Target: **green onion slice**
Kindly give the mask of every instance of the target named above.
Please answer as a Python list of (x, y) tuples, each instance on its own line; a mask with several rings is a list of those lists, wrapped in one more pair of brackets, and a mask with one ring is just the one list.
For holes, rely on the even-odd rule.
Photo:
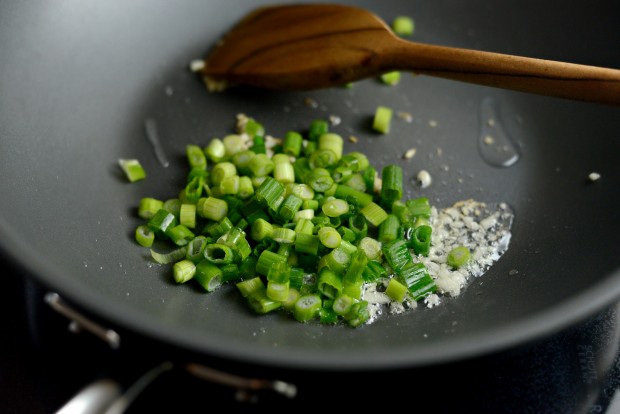
[(454, 268), (459, 268), (465, 265), (469, 261), (470, 257), (470, 252), (468, 248), (464, 246), (459, 246), (454, 248), (448, 253), (447, 260), (448, 265)]
[(139, 160), (135, 159), (119, 159), (118, 162), (126, 177), (131, 183), (142, 180), (146, 178), (146, 173)]
[[(282, 141), (267, 135), (264, 126), (251, 118), (241, 117), (237, 133), (211, 139), (206, 148), (192, 143), (185, 148), (188, 171), (181, 189), (169, 199), (142, 197), (136, 210), (143, 223), (136, 226), (134, 237), (138, 245), (148, 248), (155, 263), (171, 266), (174, 281), (178, 283), (194, 282), (206, 292), (213, 292), (226, 283), (234, 284), (253, 312), (263, 314), (283, 309), (299, 322), (315, 321), (326, 324), (343, 323), (355, 328), (370, 320), (370, 307), (363, 297), (364, 283), (386, 283), (385, 293), (392, 301), (402, 302), (408, 297), (419, 300), (436, 291), (437, 286), (424, 265), (418, 261), (420, 255), (428, 255), (431, 243), (431, 205), (426, 197), (403, 200), (403, 169), (394, 163), (383, 166), (380, 181), (366, 154), (358, 151), (345, 152), (345, 139), (330, 130), (326, 120), (313, 120), (307, 133), (288, 131)], [(388, 133), (393, 110), (380, 105), (376, 110), (373, 128), (380, 133)], [(131, 182), (147, 177), (137, 159), (124, 159), (118, 161)], [(461, 246), (449, 252), (447, 262), (453, 268), (464, 266), (471, 259), (469, 250)], [(398, 80), (398, 71), (382, 75), (385, 82), (395, 84)], [(174, 247), (167, 251), (157, 251), (152, 247), (157, 241)]]

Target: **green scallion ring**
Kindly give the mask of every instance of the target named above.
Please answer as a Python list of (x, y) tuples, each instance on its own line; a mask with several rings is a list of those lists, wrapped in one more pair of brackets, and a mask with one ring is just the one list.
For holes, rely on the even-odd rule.
[(468, 248), (464, 246), (458, 246), (449, 251), (447, 258), (448, 265), (454, 268), (459, 268), (465, 265), (470, 259), (470, 252)]
[(151, 247), (154, 241), (155, 237), (155, 233), (146, 225), (139, 225), (136, 229), (135, 234), (135, 238), (138, 243), (139, 244), (144, 247)]

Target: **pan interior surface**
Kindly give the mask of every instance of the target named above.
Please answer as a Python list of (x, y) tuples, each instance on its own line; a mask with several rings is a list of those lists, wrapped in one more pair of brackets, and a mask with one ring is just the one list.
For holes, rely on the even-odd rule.
[[(347, 88), (291, 93), (235, 88), (219, 94), (208, 94), (198, 77), (187, 69), (190, 61), (205, 56), (211, 46), (233, 24), (261, 1), (175, 1), (86, 3), (75, 2), (17, 3), (0, 5), (0, 100), (0, 194), (0, 244), (3, 252), (44, 285), (109, 322), (156, 339), (216, 357), (301, 368), (358, 369), (414, 366), (478, 355), (556, 332), (617, 299), (620, 294), (619, 192), (620, 120), (617, 108), (512, 92), (421, 76), (404, 76), (397, 86), (387, 86), (372, 78)], [(185, 145), (206, 145), (210, 139), (232, 133), (239, 112), (263, 122), (269, 135), (280, 136), (290, 130), (305, 130), (313, 119), (339, 119), (331, 129), (344, 137), (355, 136), (358, 143), (346, 142), (346, 149), (366, 152), (377, 169), (391, 162), (404, 166), (406, 196), (425, 196), (439, 209), (468, 198), (491, 203), (506, 202), (515, 212), (510, 249), (484, 276), (472, 280), (458, 298), (445, 297), (436, 308), (420, 307), (403, 315), (387, 315), (362, 328), (301, 324), (284, 315), (256, 316), (249, 311), (232, 285), (207, 295), (191, 284), (175, 285), (169, 267), (154, 264), (147, 251), (134, 242), (137, 202), (143, 197), (170, 198), (178, 193), (186, 174)], [(620, 13), (610, 1), (593, 13), (586, 2), (540, 4), (536, 1), (464, 2), (444, 0), (434, 1), (341, 2), (366, 7), (388, 21), (401, 14), (416, 20), (416, 32), (411, 40), (619, 68), (617, 18)], [(480, 138), (489, 114), (501, 125), (519, 158), (509, 167), (496, 167), (481, 155)], [(369, 127), (377, 105), (389, 106), (404, 117), (395, 116), (388, 135), (375, 134)], [(119, 158), (139, 158), (147, 172), (147, 180), (128, 184), (117, 164)], [(157, 126), (159, 145), (169, 164), (165, 166), (144, 133), (147, 119)], [(431, 173), (434, 183), (424, 190), (415, 184), (416, 173), (423, 168)], [(401, 157), (409, 148), (417, 148), (412, 160)], [(588, 179), (591, 172), (601, 174), (598, 181)]]

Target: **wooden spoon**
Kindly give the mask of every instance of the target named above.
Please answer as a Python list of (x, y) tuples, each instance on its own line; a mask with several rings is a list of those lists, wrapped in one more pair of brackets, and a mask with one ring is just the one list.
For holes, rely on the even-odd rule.
[(207, 57), (199, 71), (210, 90), (222, 90), (224, 86), (237, 84), (279, 90), (310, 90), (341, 85), (394, 70), (399, 70), (496, 87), (565, 98), (616, 105), (620, 104), (620, 70), (480, 51), (439, 46), (406, 41), (394, 34), (388, 25), (373, 13), (361, 8), (332, 4), (291, 4), (258, 8), (243, 18), (221, 41)]

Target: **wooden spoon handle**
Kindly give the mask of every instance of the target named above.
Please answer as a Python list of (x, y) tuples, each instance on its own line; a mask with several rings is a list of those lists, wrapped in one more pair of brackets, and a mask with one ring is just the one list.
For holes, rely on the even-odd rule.
[(398, 41), (385, 56), (386, 66), (428, 75), (496, 87), (565, 98), (615, 105), (620, 105), (620, 70), (577, 64), (502, 54), (498, 53), (455, 48), (404, 41)]

